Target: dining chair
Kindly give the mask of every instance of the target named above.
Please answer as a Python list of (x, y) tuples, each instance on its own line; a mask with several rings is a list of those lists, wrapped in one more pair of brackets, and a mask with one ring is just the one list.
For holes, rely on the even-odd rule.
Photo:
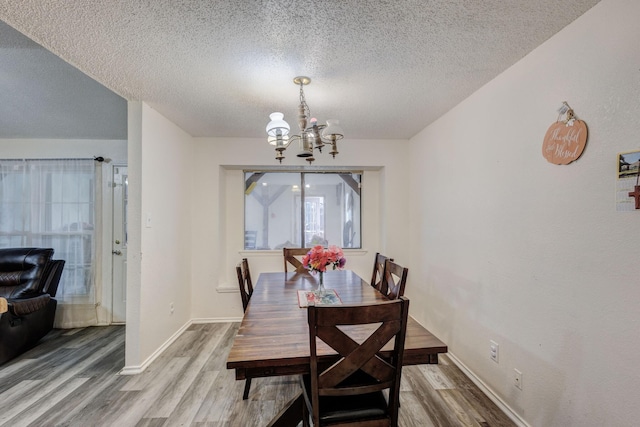
[[(314, 427), (351, 424), (359, 426), (397, 426), (398, 420), (400, 383), (409, 304), (409, 300), (402, 296), (397, 300), (357, 305), (312, 305), (308, 306), (308, 317), (310, 352), (310, 374), (302, 375), (303, 411), (303, 424), (307, 425), (310, 413)], [(323, 348), (326, 344), (339, 355), (328, 359), (318, 354), (318, 348)], [(361, 329), (354, 330), (350, 325), (371, 325), (363, 337)], [(393, 347), (382, 352), (382, 348), (391, 341)]]
[(391, 260), (387, 259), (385, 263), (384, 273), (384, 277), (382, 282), (380, 291), (387, 296), (388, 299), (393, 300), (404, 295), (405, 287), (408, 273), (408, 269), (399, 265)]
[(381, 291), (381, 286), (383, 281), (384, 275), (384, 269), (386, 260), (394, 261), (393, 258), (389, 258), (377, 252), (374, 259), (374, 263), (372, 277), (370, 284), (379, 291)]
[[(243, 311), (246, 311), (250, 299), (253, 293), (253, 289), (251, 277), (247, 258), (243, 258), (241, 262), (237, 264), (236, 269), (238, 281), (243, 308)], [(247, 400), (251, 384), (251, 378), (246, 378), (245, 382), (245, 386), (243, 394), (243, 400)]]
[(307, 254), (311, 250), (308, 248), (283, 248), (284, 268), (285, 273), (288, 272), (288, 266), (289, 264), (295, 268), (295, 272), (299, 273), (307, 271), (302, 264), (301, 260), (296, 257), (302, 257)]
[(238, 281), (242, 302), (243, 308), (245, 312), (250, 298), (253, 292), (253, 287), (247, 258), (243, 258), (241, 262), (237, 264), (236, 269)]

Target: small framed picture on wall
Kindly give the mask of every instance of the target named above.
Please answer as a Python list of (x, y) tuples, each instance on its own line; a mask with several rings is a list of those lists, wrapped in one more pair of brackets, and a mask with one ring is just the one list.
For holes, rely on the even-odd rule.
[(636, 197), (630, 194), (634, 192), (639, 180), (640, 162), (640, 150), (635, 151), (631, 151), (618, 154), (617, 165), (616, 207), (616, 211), (636, 211)]

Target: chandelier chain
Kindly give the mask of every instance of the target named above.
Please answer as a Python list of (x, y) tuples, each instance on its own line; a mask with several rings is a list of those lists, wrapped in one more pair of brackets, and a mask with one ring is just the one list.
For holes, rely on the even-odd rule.
[(304, 109), (305, 114), (309, 117), (311, 116), (310, 109), (307, 104), (306, 101), (303, 89), (303, 84), (301, 81), (300, 86), (300, 104)]

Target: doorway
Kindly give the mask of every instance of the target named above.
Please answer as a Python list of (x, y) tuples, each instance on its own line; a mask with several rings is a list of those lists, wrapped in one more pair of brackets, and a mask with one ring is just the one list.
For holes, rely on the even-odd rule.
[(127, 257), (127, 213), (128, 191), (128, 174), (126, 166), (113, 166), (113, 192), (112, 235), (112, 315), (111, 324), (124, 324), (126, 321), (126, 291)]

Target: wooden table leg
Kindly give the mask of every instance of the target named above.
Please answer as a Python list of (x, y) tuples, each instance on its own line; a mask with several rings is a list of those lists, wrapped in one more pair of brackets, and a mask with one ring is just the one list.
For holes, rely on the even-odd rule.
[(0, 314), (1, 314), (8, 311), (8, 303), (6, 299), (1, 297), (0, 298)]
[(280, 411), (268, 425), (268, 427), (296, 427), (302, 420), (303, 408), (304, 402), (302, 392), (301, 392), (289, 401), (285, 407)]

